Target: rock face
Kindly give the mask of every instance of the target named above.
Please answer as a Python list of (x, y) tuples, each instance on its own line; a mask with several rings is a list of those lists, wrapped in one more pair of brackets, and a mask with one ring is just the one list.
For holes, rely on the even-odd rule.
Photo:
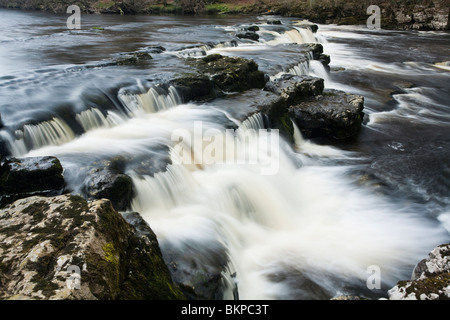
[(450, 300), (450, 244), (444, 244), (434, 249), (429, 253), (429, 257), (418, 263), (414, 270), (410, 281), (401, 281), (397, 283), (397, 285), (388, 291), (390, 301), (391, 300)]
[(0, 173), (0, 201), (2, 205), (9, 203), (14, 200), (32, 195), (55, 195), (61, 192), (64, 186), (63, 169), (59, 160), (54, 157), (32, 157), (28, 158), (23, 158), (19, 159), (13, 158), (6, 160), (1, 164)]
[(80, 196), (62, 195), (54, 197), (30, 197), (19, 200), (0, 211), (0, 299), (165, 299), (182, 299), (183, 295), (173, 284), (168, 269), (163, 261), (156, 237), (148, 225), (141, 221), (139, 230), (133, 227), (116, 211), (108, 200), (97, 200), (89, 203)]
[(336, 90), (324, 90), (323, 95), (313, 96), (302, 102), (289, 108), (289, 112), (291, 116), (296, 122), (301, 132), (306, 138), (325, 137), (331, 137), (337, 139), (347, 139), (355, 137), (360, 130), (364, 115), (363, 111), (364, 105), (364, 101), (363, 97)]

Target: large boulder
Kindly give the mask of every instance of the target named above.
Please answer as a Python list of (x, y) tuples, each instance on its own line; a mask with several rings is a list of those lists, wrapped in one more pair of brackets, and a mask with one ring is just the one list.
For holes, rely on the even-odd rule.
[(390, 301), (391, 300), (450, 300), (450, 244), (445, 244), (437, 247), (430, 252), (428, 257), (417, 264), (412, 274), (411, 280), (398, 282), (397, 285), (388, 291)]
[(364, 97), (335, 90), (324, 90), (323, 95), (311, 96), (306, 100), (296, 105), (289, 107), (289, 113), (296, 123), (305, 138), (309, 138), (326, 137), (340, 140), (354, 138), (360, 130), (364, 115), (363, 111), (364, 105)]
[(63, 190), (65, 184), (63, 174), (63, 169), (59, 160), (54, 157), (46, 156), (42, 157), (13, 158), (8, 159), (1, 163), (0, 176), (0, 192), (1, 196), (0, 200), (2, 205), (9, 203), (17, 199), (26, 197), (32, 195), (53, 195), (60, 194)]
[(85, 299), (89, 300), (132, 299), (184, 299), (183, 295), (173, 283), (168, 269), (163, 260), (156, 237), (146, 225), (147, 233), (143, 233), (133, 227), (114, 209), (108, 200), (97, 200), (88, 202), (80, 196), (66, 195), (53, 197), (29, 197), (17, 201), (0, 211), (0, 299)]

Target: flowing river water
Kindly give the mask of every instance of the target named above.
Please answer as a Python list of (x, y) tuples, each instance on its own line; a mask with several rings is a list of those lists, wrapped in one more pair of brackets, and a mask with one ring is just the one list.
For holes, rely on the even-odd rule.
[[(87, 168), (117, 156), (125, 157), (125, 172), (133, 178), (135, 194), (130, 210), (139, 212), (157, 234), (166, 261), (178, 256), (178, 270), (190, 276), (200, 270), (206, 273), (222, 273), (222, 288), (216, 298), (265, 299), (328, 299), (341, 294), (357, 294), (379, 298), (398, 281), (409, 279), (414, 265), (436, 246), (450, 241), (450, 68), (442, 63), (450, 58), (450, 32), (432, 32), (372, 31), (363, 26), (320, 25), (317, 34), (298, 26), (296, 19), (282, 19), (282, 25), (266, 24), (268, 17), (232, 16), (214, 17), (82, 15), (82, 30), (67, 30), (65, 15), (0, 10), (0, 112), (4, 126), (0, 131), (0, 136), (13, 157), (52, 155), (61, 159), (69, 191), (81, 194)], [(230, 123), (237, 124), (241, 133), (255, 132), (232, 147), (245, 151), (249, 144), (257, 144), (261, 137), (256, 133), (265, 126), (259, 114), (243, 122), (232, 118), (218, 101), (184, 104), (174, 88), (155, 89), (155, 84), (164, 83), (189, 70), (184, 59), (211, 53), (255, 59), (261, 70), (274, 77), (281, 73), (307, 74), (324, 78), (327, 87), (365, 96), (365, 119), (358, 140), (347, 143), (305, 140), (296, 129), (294, 147), (279, 137), (280, 153), (258, 148), (258, 157), (278, 162), (276, 174), (261, 174), (262, 163), (241, 163), (188, 165), (176, 164), (176, 154), (170, 153), (173, 163), (163, 172), (150, 175), (142, 165), (146, 159), (154, 159), (147, 166), (158, 167), (165, 163), (168, 148), (174, 148), (172, 134), (178, 130), (192, 134), (192, 145), (203, 138), (203, 132), (210, 129), (225, 135)], [(319, 42), (331, 57), (330, 73), (318, 62), (301, 60), (291, 44)], [(154, 57), (143, 66), (113, 65), (110, 61), (129, 52), (148, 51)], [(235, 35), (242, 26), (260, 25), (260, 42), (236, 39)], [(381, 289), (368, 288), (367, 281), (374, 267), (380, 270)], [(245, 108), (247, 101), (234, 101), (240, 107)], [(204, 131), (195, 131), (200, 122)]]

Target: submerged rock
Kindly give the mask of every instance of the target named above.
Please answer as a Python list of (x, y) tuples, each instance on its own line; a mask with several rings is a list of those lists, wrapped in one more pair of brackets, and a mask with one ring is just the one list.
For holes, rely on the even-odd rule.
[(0, 295), (0, 299), (86, 299), (90, 300), (131, 299), (184, 299), (183, 295), (173, 283), (168, 269), (164, 262), (155, 236), (141, 232), (127, 223), (121, 215), (115, 211), (108, 200), (97, 200), (89, 203), (80, 196), (62, 195), (54, 197), (31, 197), (19, 200), (0, 211)]
[(236, 38), (237, 37), (241, 39), (250, 39), (248, 40), (258, 41), (259, 39), (259, 35), (257, 33), (253, 32), (246, 32), (244, 33), (240, 33), (236, 34)]
[(390, 301), (391, 300), (450, 300), (450, 244), (445, 244), (437, 247), (429, 253), (429, 257), (418, 263), (414, 270), (410, 281), (401, 281), (397, 283), (397, 285), (388, 291)]
[(1, 164), (0, 177), (0, 192), (1, 196), (0, 200), (2, 205), (6, 204), (18, 199), (33, 195), (56, 195), (62, 192), (65, 184), (63, 174), (63, 169), (59, 160), (54, 157), (47, 156), (45, 157), (31, 157), (18, 159), (14, 158), (6, 160)]
[(363, 111), (364, 105), (364, 97), (335, 90), (324, 90), (323, 95), (314, 96), (296, 105), (289, 107), (289, 113), (296, 123), (303, 135), (308, 138), (324, 137), (338, 139), (347, 139), (355, 137), (359, 131), (361, 127), (364, 115)]

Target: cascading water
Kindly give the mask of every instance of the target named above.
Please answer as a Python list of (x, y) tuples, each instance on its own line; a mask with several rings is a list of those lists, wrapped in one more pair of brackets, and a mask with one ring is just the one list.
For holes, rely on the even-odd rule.
[[(194, 43), (217, 41), (218, 35), (228, 40), (237, 28), (210, 28), (211, 20), (198, 17), (188, 26), (176, 17), (151, 17), (151, 25), (145, 17), (132, 17), (146, 23), (137, 22), (130, 27), (137, 35), (130, 40), (126, 22), (109, 28), (115, 32), (102, 34), (108, 40), (98, 52), (89, 46), (99, 43), (99, 33), (89, 31), (64, 33), (55, 38), (47, 34), (45, 40), (53, 44), (51, 53), (37, 45), (35, 40), (22, 41), (25, 49), (10, 47), (14, 40), (2, 44), (2, 50), (22, 52), (22, 58), (28, 55), (29, 50), (40, 49), (36, 57), (44, 57), (31, 82), (20, 71), (0, 78), (1, 113), (7, 128), (0, 130), (0, 136), (14, 156), (54, 155), (61, 159), (69, 189), (79, 193), (84, 182), (79, 172), (92, 167), (92, 163), (122, 155), (126, 162), (124, 172), (132, 178), (135, 195), (130, 209), (139, 212), (156, 232), (163, 254), (168, 263), (175, 259), (179, 273), (174, 273), (177, 282), (203, 279), (205, 275), (220, 276), (220, 287), (215, 298), (232, 299), (328, 299), (342, 293), (381, 297), (386, 291), (369, 290), (366, 283), (371, 265), (381, 269), (382, 290), (392, 287), (397, 281), (409, 278), (412, 268), (435, 246), (448, 241), (449, 209), (445, 177), (448, 171), (436, 167), (443, 191), (430, 189), (424, 196), (438, 200), (421, 206), (404, 196), (396, 197), (385, 190), (385, 183), (366, 183), (372, 173), (376, 177), (387, 175), (383, 161), (390, 156), (375, 158), (387, 149), (397, 156), (412, 148), (431, 158), (425, 158), (423, 167), (404, 156), (387, 167), (408, 179), (448, 154), (439, 143), (444, 140), (421, 140), (409, 131), (408, 141), (393, 141), (393, 138), (377, 136), (378, 132), (394, 130), (403, 118), (409, 116), (408, 106), (413, 112), (421, 110), (419, 104), (427, 104), (431, 111), (416, 115), (417, 122), (431, 126), (434, 119), (438, 124), (447, 124), (445, 103), (432, 103), (442, 92), (432, 87), (439, 87), (431, 81), (425, 84), (432, 89), (413, 89), (394, 95), (400, 106), (395, 110), (380, 110), (382, 103), (370, 90), (363, 91), (367, 96), (368, 123), (361, 135), (364, 146), (350, 151), (306, 141), (294, 123), (294, 147), (279, 137), (276, 131), (266, 131), (264, 116), (258, 112), (243, 122), (231, 118), (209, 101), (201, 105), (183, 104), (174, 87), (147, 86), (142, 83), (156, 84), (186, 71), (178, 56), (195, 56), (216, 52), (255, 58), (262, 67), (272, 64), (280, 66), (272, 76), (281, 70), (299, 75), (328, 76), (319, 62), (290, 60), (299, 54), (288, 49), (296, 44), (321, 41), (337, 67), (347, 68), (350, 71), (381, 72), (382, 83), (388, 74), (414, 70), (413, 76), (423, 78), (424, 68), (412, 65), (382, 64), (376, 58), (358, 56), (359, 46), (352, 47), (333, 42), (337, 34), (354, 41), (378, 37), (378, 34), (356, 34), (348, 30), (328, 31), (314, 36), (309, 29), (294, 25), (272, 27), (261, 25), (260, 42), (250, 44), (238, 41), (184, 51)], [(59, 118), (10, 130), (11, 123), (26, 123), (31, 112), (22, 117), (16, 106), (8, 102), (17, 96), (26, 110), (31, 95), (40, 97), (40, 87), (32, 87), (39, 82), (41, 72), (49, 87), (67, 89), (64, 92), (83, 92), (72, 90), (81, 80), (90, 81), (94, 69), (72, 68), (66, 84), (62, 75), (54, 83), (46, 72), (49, 61), (55, 59), (54, 46), (65, 46), (58, 64), (79, 63), (72, 44), (85, 41), (93, 60), (102, 61), (106, 52), (115, 54), (126, 47), (133, 51), (147, 46), (163, 44), (171, 54), (154, 55), (150, 69), (139, 70), (135, 67), (99, 67), (95, 70), (100, 76), (94, 80), (121, 89), (117, 93), (118, 106), (107, 105), (104, 110), (93, 106), (105, 105), (82, 103), (82, 107), (73, 112), (75, 122), (84, 132), (75, 132)], [(140, 167), (144, 160), (169, 157), (170, 164), (152, 175)], [(354, 80), (362, 77), (344, 77), (341, 86), (359, 92), (362, 90), (353, 87)], [(339, 73), (330, 76), (329, 83), (334, 88), (339, 82)], [(21, 58), (21, 68), (38, 68)], [(432, 75), (444, 83), (445, 74)], [(393, 175), (387, 177), (395, 182), (404, 181)], [(95, 17), (99, 19), (124, 19), (124, 17)], [(231, 130), (229, 124), (238, 124), (238, 130)], [(425, 187), (414, 180), (416, 190)], [(395, 140), (399, 140), (404, 134), (394, 134)], [(423, 96), (432, 97), (433, 101), (422, 100)], [(26, 91), (20, 85), (25, 77)], [(2, 69), (9, 72), (13, 63)], [(87, 15), (83, 21), (95, 18)], [(32, 28), (20, 31), (27, 34)]]
[(155, 88), (150, 88), (147, 92), (138, 94), (130, 93), (125, 89), (124, 90), (120, 90), (118, 95), (120, 100), (124, 105), (126, 110), (130, 117), (135, 116), (143, 112), (148, 113), (153, 113), (157, 112), (161, 110), (165, 110), (181, 103), (181, 99), (176, 91), (174, 87), (169, 87), (168, 92), (164, 94), (160, 94)]
[[(186, 243), (196, 243), (200, 252), (205, 247), (223, 245), (228, 253), (231, 269), (235, 270), (240, 299), (325, 299), (341, 293), (350, 294), (365, 288), (368, 266), (379, 265), (384, 272), (383, 284), (391, 286), (411, 257), (418, 256), (426, 249), (426, 245), (416, 234), (426, 235), (437, 241), (441, 236), (431, 222), (417, 215), (399, 210), (394, 204), (378, 199), (368, 190), (361, 189), (345, 179), (346, 168), (331, 166), (324, 167), (313, 161), (307, 163), (302, 160), (305, 155), (285, 153), (275, 155), (259, 149), (263, 156), (279, 162), (279, 171), (273, 175), (264, 176), (260, 175), (261, 163), (250, 164), (238, 164), (231, 161), (228, 165), (212, 164), (196, 170), (182, 165), (175, 165), (155, 177), (133, 178), (137, 193), (132, 209), (141, 212), (157, 233), (163, 247), (182, 247)], [(319, 147), (309, 142), (309, 150), (315, 150), (314, 156), (335, 158), (340, 152), (328, 147)], [(240, 130), (251, 130), (262, 123), (259, 119), (254, 119), (240, 126)], [(296, 142), (301, 147), (305, 140), (301, 140)], [(295, 166), (296, 160), (303, 164), (299, 167)], [(350, 157), (341, 151), (341, 157)], [(245, 148), (245, 144), (237, 147)]]

